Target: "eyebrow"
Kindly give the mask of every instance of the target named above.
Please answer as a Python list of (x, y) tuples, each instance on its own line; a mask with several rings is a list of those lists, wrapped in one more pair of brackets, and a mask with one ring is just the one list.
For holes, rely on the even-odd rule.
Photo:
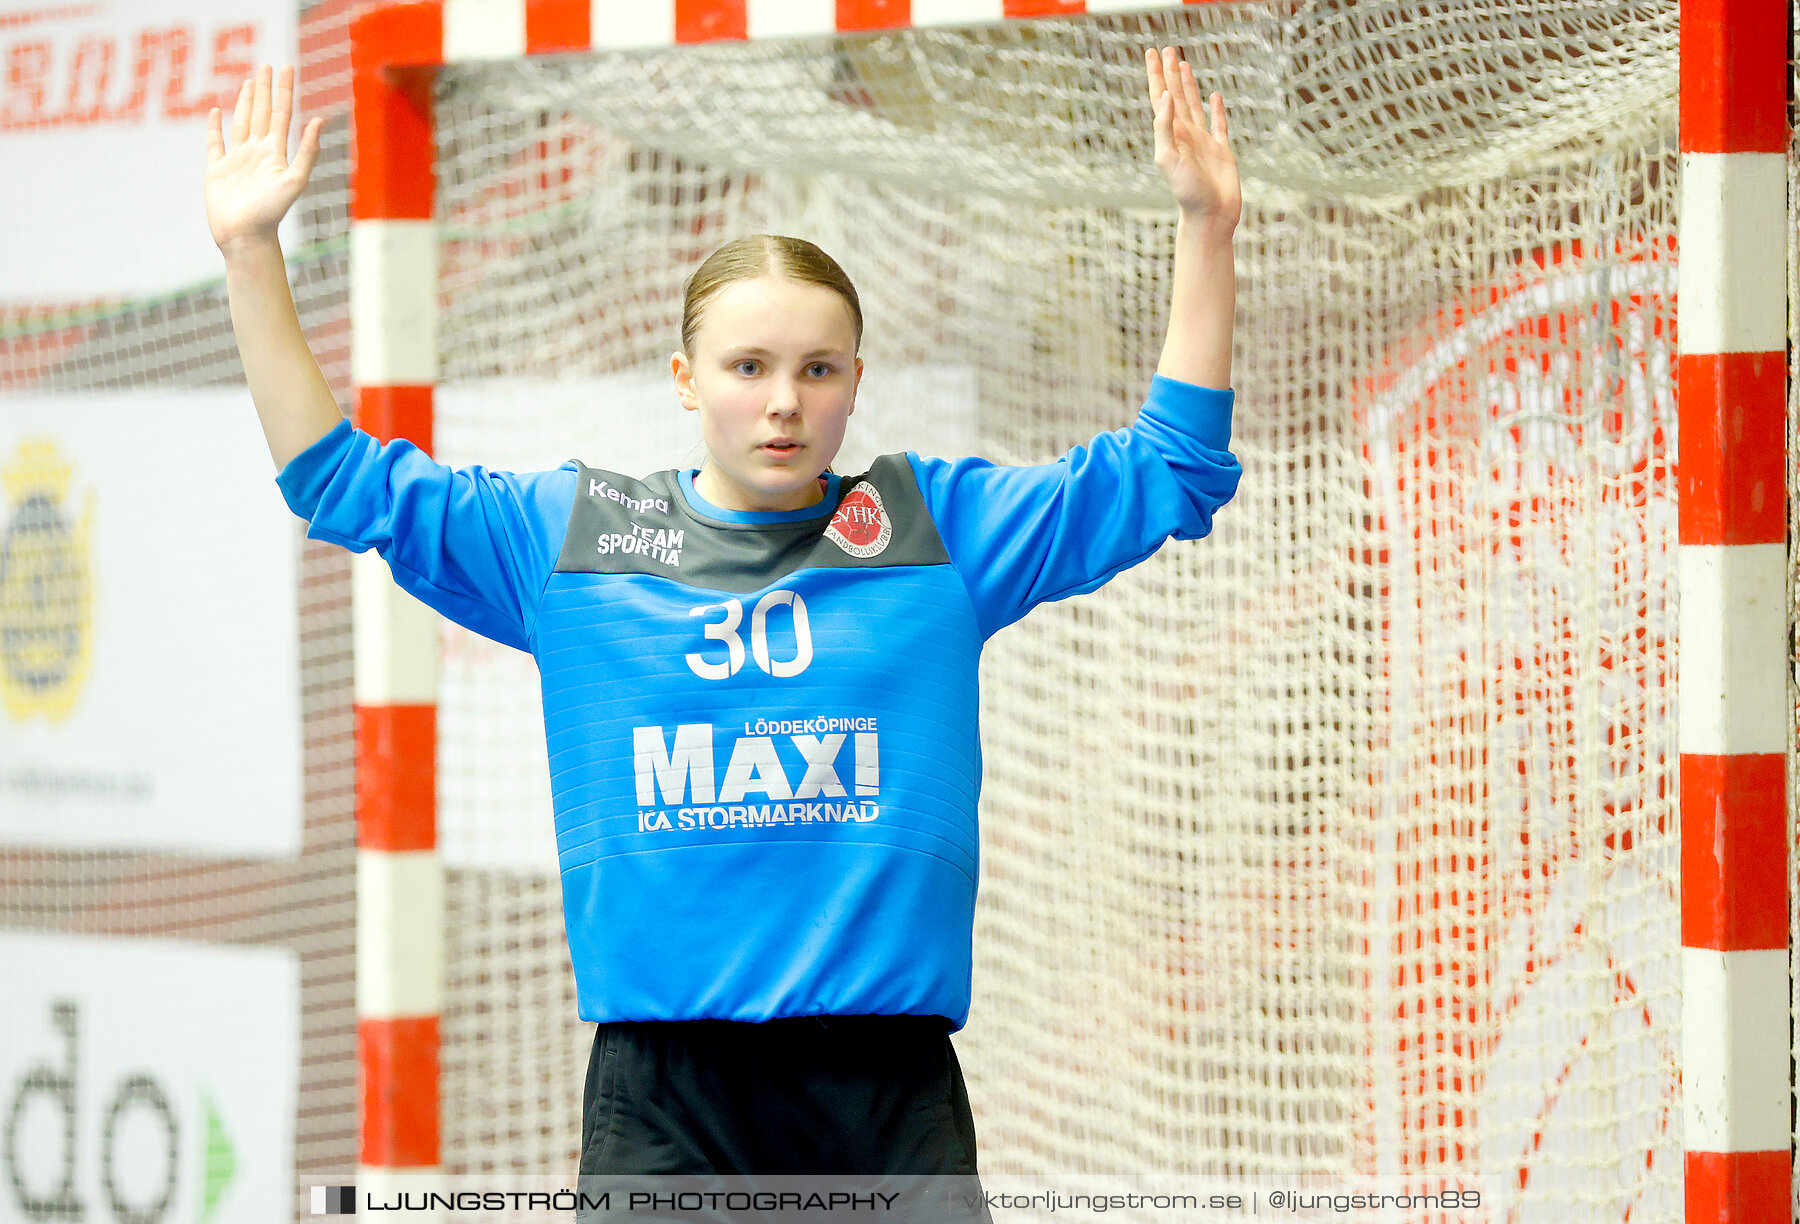
[[(747, 346), (734, 346), (728, 349), (727, 353), (734, 353), (753, 354), (761, 356), (775, 356), (772, 352), (763, 348)], [(842, 356), (842, 350), (834, 349), (816, 349), (804, 355), (806, 359), (822, 356)]]

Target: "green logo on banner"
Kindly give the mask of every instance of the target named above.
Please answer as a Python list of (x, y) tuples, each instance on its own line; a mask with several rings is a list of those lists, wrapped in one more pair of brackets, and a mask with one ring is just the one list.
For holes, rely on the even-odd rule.
[(202, 1224), (211, 1219), (236, 1170), (234, 1151), (222, 1125), (217, 1108), (210, 1096), (203, 1095), (206, 1124), (205, 1160), (202, 1201), (199, 1219)]

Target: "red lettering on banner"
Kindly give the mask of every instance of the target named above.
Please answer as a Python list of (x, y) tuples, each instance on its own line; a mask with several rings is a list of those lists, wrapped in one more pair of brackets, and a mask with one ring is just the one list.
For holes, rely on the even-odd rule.
[(257, 62), (254, 52), (257, 32), (254, 25), (245, 24), (223, 28), (214, 32), (212, 44), (212, 75), (215, 93), (212, 104), (228, 111), (233, 106), (238, 86), (256, 70)]
[(186, 67), (190, 44), (186, 31), (178, 28), (174, 30), (149, 30), (138, 33), (131, 96), (115, 113), (115, 118), (129, 122), (141, 122), (145, 104), (164, 54), (168, 55), (163, 111), (167, 111), (185, 86)]
[(20, 27), (47, 20), (62, 20), (94, 16), (104, 12), (104, 4), (89, 4), (82, 6), (70, 6), (59, 9), (45, 9), (0, 15), (0, 29)]
[[(189, 24), (143, 29), (124, 35), (89, 32), (54, 41), (40, 37), (0, 46), (5, 65), (4, 97), (0, 99), (0, 132), (76, 126), (143, 123), (150, 118), (176, 122), (204, 117), (214, 105), (230, 112), (241, 82), (255, 70), (258, 29), (254, 24), (234, 24), (213, 29), (205, 41), (211, 50), (205, 80), (194, 80), (201, 33)], [(126, 47), (130, 48), (129, 95), (118, 98)]]
[(9, 47), (6, 56), (6, 102), (0, 109), (0, 128), (34, 125), (34, 121), (43, 115), (53, 47), (47, 42), (22, 42)]
[(143, 108), (149, 92), (151, 78), (155, 70), (156, 62), (152, 53), (157, 41), (153, 33), (146, 32), (139, 35), (132, 77), (132, 91), (127, 101), (114, 114), (121, 121), (134, 122), (141, 120)]
[(78, 45), (70, 75), (67, 99), (64, 114), (67, 122), (80, 125), (98, 123), (105, 114), (105, 101), (110, 88), (116, 46), (110, 38), (88, 36)]
[(160, 65), (164, 73), (161, 112), (165, 117), (187, 110), (182, 95), (186, 92), (189, 63), (192, 50), (192, 37), (187, 27), (176, 27), (164, 31), (143, 33), (139, 37), (141, 63), (148, 64), (147, 73), (154, 74)]

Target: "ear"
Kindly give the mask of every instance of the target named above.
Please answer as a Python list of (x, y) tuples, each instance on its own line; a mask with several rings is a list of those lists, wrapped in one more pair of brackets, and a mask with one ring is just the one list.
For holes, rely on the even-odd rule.
[(693, 367), (685, 353), (676, 350), (671, 357), (671, 370), (678, 398), (685, 410), (694, 411), (700, 406), (693, 383)]
[(855, 401), (854, 397), (857, 391), (860, 387), (864, 371), (864, 363), (862, 358), (858, 357), (855, 362), (856, 376), (855, 384), (853, 386), (853, 397), (849, 412), (853, 414), (855, 410)]

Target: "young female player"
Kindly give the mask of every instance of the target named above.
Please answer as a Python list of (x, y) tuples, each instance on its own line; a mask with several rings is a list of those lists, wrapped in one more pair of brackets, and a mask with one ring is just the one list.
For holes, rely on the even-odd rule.
[(701, 468), (636, 477), (574, 463), (530, 475), (440, 467), (405, 441), (381, 445), (343, 420), (298, 327), (275, 231), (317, 159), (319, 120), (307, 123), (292, 164), (286, 159), (293, 71), (264, 69), (240, 91), (227, 150), (220, 111), (211, 113), (205, 206), (225, 262), (234, 330), (284, 496), (315, 537), (384, 556), (401, 586), (460, 623), (534, 655), (541, 671), (567, 929), (582, 1016), (598, 1023), (584, 1099), (583, 1174), (937, 1174), (973, 1179), (977, 1163), (971, 1113), (950, 1037), (968, 1018), (978, 855), (977, 663), (984, 640), (1040, 603), (1092, 590), (1173, 539), (1203, 537), (1240, 476), (1228, 446), (1238, 180), (1219, 94), (1205, 111), (1190, 68), (1169, 48), (1145, 53), (1158, 167), (1178, 204), (1170, 329), (1138, 420), (1038, 468), (888, 454), (854, 477), (830, 472), (862, 379), (860, 302), (839, 266), (810, 242), (757, 234), (721, 247), (691, 277), (673, 378), (677, 402), (698, 414), (708, 454)]

